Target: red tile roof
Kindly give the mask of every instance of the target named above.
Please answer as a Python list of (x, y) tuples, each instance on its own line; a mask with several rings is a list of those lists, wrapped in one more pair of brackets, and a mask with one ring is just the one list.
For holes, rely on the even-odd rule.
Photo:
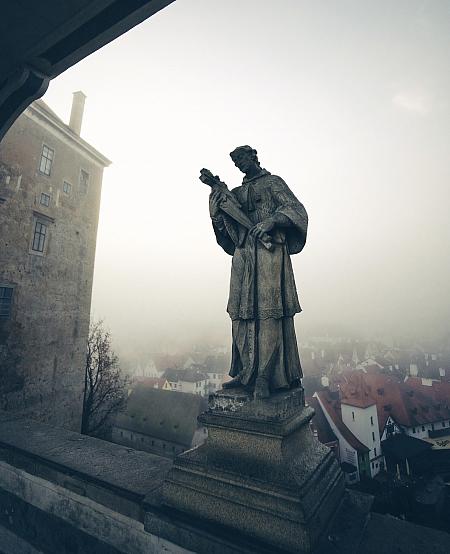
[(340, 402), (363, 408), (376, 403), (380, 432), (382, 433), (389, 415), (399, 424), (406, 427), (412, 427), (440, 421), (450, 419), (450, 383), (445, 381), (433, 381), (410, 377), (402, 381), (398, 377), (370, 368), (366, 372), (357, 370), (344, 372), (339, 378)]

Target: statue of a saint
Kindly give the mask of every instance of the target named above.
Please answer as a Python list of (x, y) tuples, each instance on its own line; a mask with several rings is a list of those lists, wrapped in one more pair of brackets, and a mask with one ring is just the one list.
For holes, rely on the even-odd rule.
[(232, 321), (232, 355), (230, 375), (233, 379), (226, 384), (225, 388), (242, 387), (253, 390), (255, 399), (266, 398), (275, 390), (299, 386), (302, 373), (294, 325), (293, 316), (301, 310), (297, 295), (290, 255), (298, 253), (303, 249), (306, 240), (308, 217), (305, 209), (281, 178), (271, 174), (260, 166), (256, 151), (249, 146), (239, 146), (230, 155), (234, 163), (245, 175), (242, 185), (229, 191), (225, 184), (206, 170), (202, 170), (202, 180), (212, 186), (209, 203), (210, 215), (218, 244), (233, 257), (232, 262), (229, 299), (227, 309)]

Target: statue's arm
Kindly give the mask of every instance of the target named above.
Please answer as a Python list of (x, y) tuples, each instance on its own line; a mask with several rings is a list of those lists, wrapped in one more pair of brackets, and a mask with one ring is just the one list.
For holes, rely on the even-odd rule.
[(220, 209), (220, 203), (222, 199), (220, 193), (213, 191), (210, 196), (210, 204), (209, 202), (210, 215), (217, 242), (224, 250), (228, 254), (233, 255), (234, 253), (235, 247), (238, 242), (238, 234), (234, 222), (225, 214)]
[(259, 238), (265, 233), (269, 233), (276, 228), (294, 229), (298, 229), (302, 234), (306, 234), (307, 220), (308, 222), (306, 211), (284, 181), (280, 177), (274, 176), (271, 191), (272, 197), (275, 202), (276, 209), (270, 216), (258, 224), (249, 232)]

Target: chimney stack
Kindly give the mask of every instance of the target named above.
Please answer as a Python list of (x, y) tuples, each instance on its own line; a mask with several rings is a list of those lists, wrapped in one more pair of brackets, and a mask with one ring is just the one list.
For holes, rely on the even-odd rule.
[(75, 134), (80, 135), (82, 123), (84, 108), (86, 96), (82, 91), (78, 91), (73, 93), (73, 99), (71, 111), (70, 118), (69, 126)]

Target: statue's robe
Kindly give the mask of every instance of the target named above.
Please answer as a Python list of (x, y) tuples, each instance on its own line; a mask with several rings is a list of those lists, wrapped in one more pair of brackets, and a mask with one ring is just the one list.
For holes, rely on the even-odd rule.
[(302, 373), (293, 319), (294, 314), (301, 311), (296, 289), (290, 255), (300, 252), (305, 244), (308, 220), (306, 210), (281, 178), (261, 169), (260, 174), (251, 179), (244, 178), (242, 186), (235, 188), (232, 192), (251, 221), (255, 224), (264, 220), (276, 213), (283, 214), (287, 219), (286, 225), (275, 227), (270, 234), (275, 244), (271, 252), (259, 241), (248, 235), (248, 231), (222, 212), (212, 223), (218, 244), (229, 254), (233, 256), (231, 273), (230, 290), (227, 310), (232, 320), (232, 356), (230, 376), (239, 376), (244, 385), (252, 384), (257, 376), (269, 378), (271, 389), (286, 388), (299, 384)]

